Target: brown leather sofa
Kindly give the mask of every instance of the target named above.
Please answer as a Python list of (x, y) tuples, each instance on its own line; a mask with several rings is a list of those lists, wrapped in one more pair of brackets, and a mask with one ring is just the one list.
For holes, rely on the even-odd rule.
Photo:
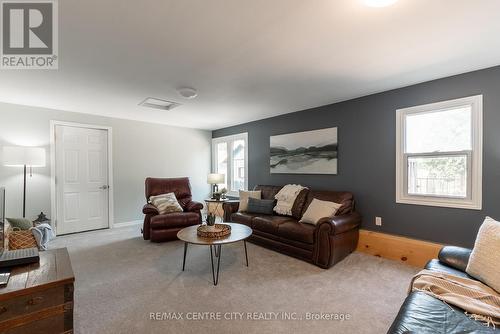
[(183, 178), (147, 178), (145, 181), (145, 190), (146, 202), (152, 196), (173, 192), (184, 211), (182, 212), (171, 213), (160, 215), (156, 207), (151, 204), (147, 204), (143, 207), (144, 219), (144, 223), (142, 231), (144, 239), (154, 242), (160, 242), (173, 240), (177, 240), (177, 232), (181, 229), (185, 227), (201, 223), (201, 210), (204, 206), (200, 203), (192, 201), (191, 189), (188, 177)]
[[(239, 202), (232, 202), (224, 203), (224, 220), (247, 225), (253, 229), (253, 233), (249, 240), (254, 243), (306, 261), (314, 264), (322, 268), (329, 268), (354, 251), (357, 245), (361, 220), (361, 216), (354, 211), (354, 201), (352, 193), (331, 191), (315, 191), (306, 189), (299, 194), (292, 210), (293, 217), (277, 215), (265, 215), (242, 212), (238, 212)], [(314, 198), (321, 200), (337, 202), (342, 205), (333, 218), (324, 218), (316, 225), (298, 223), (301, 217)], [(282, 186), (273, 186), (261, 185), (255, 187), (254, 190), (261, 190), (262, 199), (273, 199)]]

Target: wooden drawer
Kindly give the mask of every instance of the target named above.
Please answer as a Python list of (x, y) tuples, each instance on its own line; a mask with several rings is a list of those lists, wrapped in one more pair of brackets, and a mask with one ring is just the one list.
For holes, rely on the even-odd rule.
[(67, 284), (25, 295), (19, 296), (17, 298), (1, 302), (0, 303), (0, 333), (64, 333), (71, 332), (73, 325), (73, 284)]
[(43, 334), (66, 333), (72, 333), (72, 330), (68, 331), (65, 330), (65, 324), (64, 315), (60, 314), (61, 315), (56, 315), (25, 324), (20, 326), (11, 328), (1, 333), (12, 334)]
[(0, 302), (0, 322), (5, 320), (35, 312), (55, 306), (64, 304), (65, 300), (64, 286), (60, 286), (53, 288), (18, 297), (18, 298)]

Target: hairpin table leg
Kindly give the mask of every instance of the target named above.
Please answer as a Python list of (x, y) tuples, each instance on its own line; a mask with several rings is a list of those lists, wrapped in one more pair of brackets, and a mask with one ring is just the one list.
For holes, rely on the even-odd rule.
[(246, 240), (243, 240), (244, 244), (245, 255), (246, 261), (246, 266), (248, 267), (249, 265), (248, 260), (248, 256), (247, 249)]
[(186, 256), (187, 252), (188, 244), (186, 241), (184, 244), (184, 250), (183, 261), (182, 270), (183, 272), (185, 268)]
[[(215, 246), (209, 245), (210, 251), (211, 262), (213, 281), (215, 287), (218, 284), (221, 255), (221, 245), (213, 245)], [(213, 257), (215, 252), (216, 256), (217, 258), (218, 256), (217, 263), (217, 270), (215, 271), (214, 265), (214, 261)], [(213, 246), (214, 250), (212, 252), (212, 248)]]

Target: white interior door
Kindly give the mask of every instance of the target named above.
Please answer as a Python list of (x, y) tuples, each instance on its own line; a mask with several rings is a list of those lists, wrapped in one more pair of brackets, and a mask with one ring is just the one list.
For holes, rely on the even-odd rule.
[(108, 130), (61, 125), (56, 125), (55, 132), (56, 200), (56, 230), (58, 235), (98, 229), (109, 227), (109, 213), (108, 150)]

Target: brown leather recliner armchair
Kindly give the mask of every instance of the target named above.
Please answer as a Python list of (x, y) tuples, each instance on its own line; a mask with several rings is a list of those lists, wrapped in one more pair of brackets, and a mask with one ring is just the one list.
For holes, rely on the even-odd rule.
[(188, 177), (183, 178), (147, 178), (145, 181), (145, 190), (146, 202), (152, 196), (173, 192), (184, 211), (182, 212), (171, 213), (160, 215), (156, 207), (151, 204), (147, 204), (142, 208), (145, 215), (142, 233), (145, 240), (150, 240), (153, 242), (160, 242), (173, 240), (177, 240), (177, 232), (185, 227), (193, 225), (200, 224), (202, 219), (201, 212), (203, 205), (200, 203), (192, 201), (191, 189)]

